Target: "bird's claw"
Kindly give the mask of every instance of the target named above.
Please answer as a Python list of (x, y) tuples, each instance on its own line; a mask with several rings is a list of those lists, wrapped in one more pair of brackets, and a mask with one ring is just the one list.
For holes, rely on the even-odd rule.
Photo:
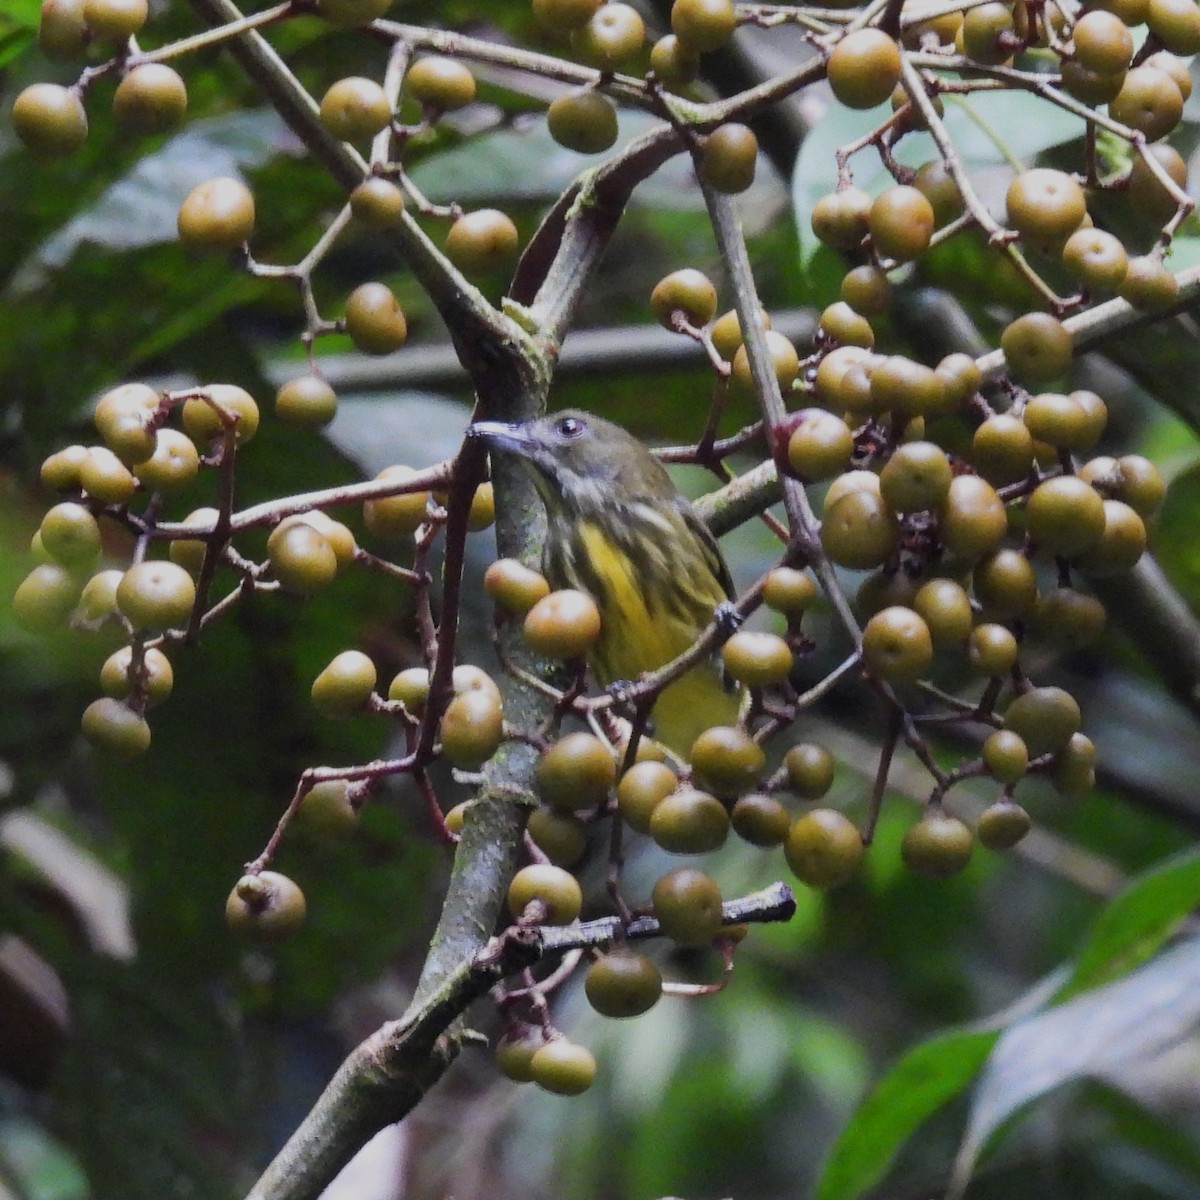
[(605, 688), (606, 694), (612, 698), (615, 706), (625, 708), (629, 707), (634, 703), (636, 696), (636, 684), (630, 680), (615, 680)]
[(728, 638), (740, 628), (744, 621), (743, 616), (732, 601), (726, 600), (717, 605), (714, 611), (713, 618), (722, 636)]

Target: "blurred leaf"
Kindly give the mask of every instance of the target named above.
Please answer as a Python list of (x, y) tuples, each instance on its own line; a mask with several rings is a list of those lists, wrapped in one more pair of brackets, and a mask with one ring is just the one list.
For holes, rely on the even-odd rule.
[(1124, 1143), (1144, 1149), (1159, 1163), (1169, 1165), (1188, 1178), (1193, 1189), (1200, 1185), (1200, 1153), (1195, 1138), (1182, 1130), (1173, 1115), (1163, 1116), (1150, 1110), (1124, 1092), (1101, 1081), (1088, 1083), (1087, 1097), (1091, 1104), (1101, 1108), (1113, 1121), (1115, 1132)]
[(908, 1052), (873, 1089), (839, 1137), (821, 1174), (814, 1200), (853, 1200), (879, 1181), (902, 1144), (935, 1111), (969, 1087), (1000, 1035), (995, 1029), (956, 1029), (934, 1036)]
[(1102, 1074), (1118, 1078), (1122, 1069), (1144, 1062), (1193, 1031), (1200, 1020), (1200, 938), (1191, 938), (1121, 980), (1096, 989), (1010, 1026), (1001, 1036), (984, 1069), (974, 1100), (967, 1129), (955, 1166), (953, 1195), (961, 1195), (982, 1149), (993, 1134), (1020, 1109), (1065, 1083)]
[(1196, 514), (1200, 509), (1200, 464), (1196, 464), (1175, 477), (1169, 487), (1158, 519), (1155, 544), (1157, 557), (1164, 570), (1194, 610), (1200, 609), (1200, 540), (1197, 536)]
[(10, 1180), (19, 1185), (21, 1197), (27, 1200), (88, 1200), (89, 1192), (87, 1181), (76, 1158), (59, 1142), (33, 1121), (20, 1118), (0, 1118), (0, 1195), (5, 1195), (4, 1182)]
[(1100, 912), (1076, 961), (1073, 973), (1058, 999), (1065, 999), (1124, 973), (1150, 958), (1200, 902), (1200, 851), (1189, 851), (1147, 871)]

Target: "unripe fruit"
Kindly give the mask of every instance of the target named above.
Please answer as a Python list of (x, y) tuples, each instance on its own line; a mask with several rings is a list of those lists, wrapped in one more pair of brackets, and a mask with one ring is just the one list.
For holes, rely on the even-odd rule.
[(868, 218), (868, 229), (878, 253), (901, 262), (910, 261), (920, 256), (928, 247), (934, 227), (934, 213), (931, 204), (917, 188), (906, 185), (899, 185), (883, 191), (873, 202)]
[(976, 834), (981, 844), (989, 850), (1000, 851), (1011, 849), (1027, 834), (1032, 824), (1029, 815), (1023, 807), (1010, 799), (1001, 799), (984, 810), (977, 819)]
[(58, 564), (43, 563), (33, 568), (17, 588), (12, 601), (13, 614), (19, 626), (28, 633), (46, 634), (63, 624), (79, 600), (81, 589), (76, 577)]
[(473, 690), (454, 696), (447, 706), (442, 718), (440, 729), (443, 755), (452, 765), (462, 769), (475, 770), (492, 757), (503, 739), (503, 710), (498, 697), (483, 690)]
[(186, 87), (180, 75), (170, 67), (160, 63), (145, 63), (136, 67), (120, 81), (113, 98), (113, 113), (118, 123), (140, 134), (157, 134), (172, 128), (181, 122), (186, 112), (188, 99)]
[(414, 667), (400, 671), (393, 679), (389, 687), (388, 700), (401, 703), (413, 714), (420, 714), (424, 709), (430, 691), (430, 677), (427, 668)]
[(59, 61), (73, 61), (83, 58), (86, 53), (90, 37), (83, 11), (83, 0), (41, 0), (38, 33), (39, 48), (48, 59)]
[(619, 0), (608, 0), (580, 27), (571, 32), (570, 39), (572, 49), (583, 61), (604, 71), (615, 71), (640, 50), (645, 40), (645, 26), (637, 10)]
[(1133, 55), (1133, 38), (1124, 22), (1114, 14), (1100, 10), (1092, 10), (1083, 13), (1076, 22), (1073, 32), (1073, 38), (1076, 58), (1084, 68), (1102, 74), (1109, 74), (1127, 70)]
[(306, 903), (303, 890), (289, 877), (274, 871), (263, 871), (256, 874), (245, 875), (235, 885), (227, 899), (225, 913), (227, 925), (236, 934), (252, 940), (272, 943), (284, 940), (293, 935), (303, 924), (306, 917)]
[(328, 540), (310, 525), (300, 521), (281, 524), (270, 535), (267, 546), (268, 558), (275, 576), (286, 590), (302, 594), (313, 592), (330, 584), (336, 576), (338, 568), (337, 558)]
[(803, 416), (790, 435), (787, 448), (788, 464), (797, 477), (806, 482), (811, 482), (830, 478), (848, 469), (854, 448), (853, 434), (846, 422), (834, 414), (815, 409), (809, 411)]
[(373, 661), (362, 652), (351, 650), (338, 654), (318, 675), (311, 688), (311, 697), (314, 705), (325, 717), (336, 718), (349, 717), (365, 708), (377, 683), (377, 673)]
[(534, 651), (549, 658), (560, 659), (578, 658), (586, 655), (600, 635), (601, 621), (599, 611), (594, 600), (585, 593), (574, 589), (563, 589), (551, 593), (535, 604), (526, 615), (523, 627), (525, 638)]
[(1081, 722), (1081, 716), (1078, 704), (1069, 693), (1059, 687), (1041, 687), (1031, 689), (1012, 700), (1004, 714), (1005, 727), (1019, 735), (1025, 742), (1031, 758), (1061, 750), (1078, 730)]
[(950, 463), (944, 451), (932, 442), (915, 441), (898, 446), (880, 474), (880, 487), (882, 497), (889, 507), (898, 512), (912, 512), (933, 509), (940, 505), (948, 494), (952, 478)]
[(508, 909), (514, 918), (519, 919), (529, 904), (539, 900), (545, 907), (544, 923), (554, 925), (569, 924), (577, 919), (582, 907), (582, 894), (578, 881), (567, 871), (559, 867), (543, 864), (533, 864), (518, 871), (511, 882), (507, 894)]
[(122, 42), (137, 33), (145, 24), (148, 14), (148, 0), (84, 0), (83, 13), (88, 29), (95, 37), (111, 41)]
[(1060, 587), (1039, 598), (1033, 620), (1033, 628), (1038, 635), (1069, 648), (1079, 648), (1095, 641), (1102, 634), (1107, 623), (1107, 613), (1103, 603), (1093, 596), (1085, 595), (1070, 588)]
[(195, 583), (185, 569), (172, 562), (155, 560), (135, 564), (126, 571), (117, 590), (117, 601), (121, 612), (136, 630), (159, 630), (182, 626), (189, 620), (196, 597)]
[(1080, 226), (1087, 213), (1085, 196), (1079, 184), (1064, 172), (1050, 168), (1034, 168), (1020, 173), (1009, 186), (1006, 199), (1008, 222), (1025, 238), (1038, 242), (1061, 243)]
[(540, 1033), (532, 1029), (524, 1029), (518, 1032), (507, 1033), (497, 1043), (495, 1049), (496, 1064), (502, 1074), (512, 1081), (524, 1083), (532, 1081), (531, 1066), (532, 1057), (545, 1043)]
[(587, 848), (587, 827), (582, 820), (572, 814), (559, 812), (547, 806), (542, 806), (531, 812), (527, 826), (527, 832), (534, 842), (546, 855), (554, 865), (570, 868), (582, 858)]
[(130, 680), (130, 669), (132, 658), (132, 649), (125, 645), (107, 658), (101, 669), (99, 677), (100, 686), (105, 695), (123, 701), (132, 694), (138, 694), (148, 709), (166, 701), (173, 689), (173, 671), (170, 662), (162, 651), (152, 647), (146, 649), (143, 654), (140, 679)]
[(926, 622), (934, 647), (962, 644), (970, 634), (973, 622), (973, 613), (969, 596), (961, 585), (951, 579), (935, 578), (924, 583), (917, 591), (912, 601), (912, 607)]
[(83, 736), (96, 748), (122, 759), (132, 759), (145, 753), (151, 742), (151, 731), (143, 716), (118, 699), (104, 697), (94, 701), (85, 709), (81, 721)]
[(533, 1054), (530, 1060), (530, 1079), (540, 1087), (554, 1094), (571, 1096), (581, 1094), (589, 1088), (594, 1080), (596, 1069), (595, 1059), (587, 1049), (563, 1038), (558, 1038), (545, 1044)]
[(601, 1015), (612, 1018), (626, 1018), (640, 1015), (652, 1008), (662, 994), (662, 977), (656, 965), (648, 957), (623, 949), (615, 949), (596, 960), (588, 970), (585, 979), (585, 993), (590, 1004)]
[(1105, 526), (1104, 503), (1099, 495), (1089, 484), (1074, 476), (1060, 476), (1043, 481), (1030, 495), (1026, 508), (1026, 529), (1040, 550), (1054, 556), (1073, 557), (1089, 550), (1101, 540)]
[(614, 104), (601, 94), (589, 88), (556, 98), (547, 109), (547, 121), (550, 134), (558, 144), (582, 154), (598, 154), (608, 149), (617, 141), (618, 131), (617, 113)]
[[(412, 534), (425, 522), (429, 493), (425, 491), (400, 494), (364, 502), (363, 511), (365, 525), (371, 533), (382, 538), (398, 538)], [(376, 480), (392, 480), (402, 482), (415, 476), (417, 472), (410, 467), (403, 465), (394, 465), (385, 468), (376, 475)]]
[(575, 731), (564, 736), (541, 756), (536, 771), (537, 785), (543, 800), (556, 809), (566, 811), (580, 811), (595, 808), (606, 800), (616, 778), (617, 765), (613, 753), (606, 744), (594, 735)]
[(962, 821), (945, 813), (930, 812), (906, 831), (901, 844), (901, 854), (904, 862), (914, 873), (933, 878), (945, 878), (964, 869), (972, 855), (974, 840), (970, 830)]
[(93, 446), (88, 448), (87, 455), (80, 469), (80, 483), (88, 495), (104, 504), (121, 505), (127, 502), (136, 491), (136, 479), (121, 460), (106, 447)]
[(1153, 312), (1168, 308), (1175, 303), (1179, 294), (1179, 283), (1172, 271), (1154, 255), (1135, 256), (1129, 260), (1125, 275), (1117, 290), (1120, 297), (1139, 310)]
[(873, 201), (870, 195), (861, 189), (848, 187), (821, 197), (814, 203), (810, 219), (811, 227), (818, 240), (835, 249), (850, 251), (860, 246), (868, 231), (868, 219)]
[(1144, 517), (1151, 516), (1160, 506), (1165, 495), (1165, 484), (1157, 467), (1148, 459), (1139, 455), (1125, 455), (1117, 460), (1120, 481), (1119, 498)]
[(208, 250), (233, 250), (245, 243), (252, 233), (255, 222), (255, 206), (252, 194), (240, 180), (228, 177), (215, 177), (195, 187), (185, 199), (179, 210), (177, 224), (180, 240), (187, 246)]
[(818, 588), (811, 576), (795, 568), (779, 567), (770, 571), (764, 581), (763, 592), (763, 602), (777, 611), (788, 614), (798, 614), (806, 610), (818, 596)]
[(304, 796), (296, 813), (298, 826), (311, 837), (333, 841), (345, 839), (356, 831), (360, 823), (358, 807), (351, 798), (351, 790), (348, 781), (341, 779), (319, 781)]
[(1109, 114), (1113, 119), (1145, 134), (1146, 140), (1153, 142), (1165, 136), (1180, 123), (1183, 111), (1183, 98), (1179, 88), (1167, 74), (1153, 67), (1143, 65), (1134, 67), (1127, 72), (1119, 92), (1109, 105)]
[(649, 821), (649, 834), (659, 846), (670, 853), (683, 854), (702, 854), (718, 849), (727, 839), (730, 823), (729, 816), (724, 806), (713, 796), (697, 789), (685, 787), (675, 791), (663, 798), (654, 808)]
[(682, 46), (694, 53), (704, 53), (718, 49), (728, 41), (736, 26), (736, 13), (732, 0), (675, 0), (671, 9), (671, 27)]
[(721, 893), (715, 882), (701, 871), (685, 867), (672, 871), (660, 878), (654, 886), (652, 894), (653, 910), (664, 934), (680, 946), (699, 946), (708, 944), (721, 928), (723, 918)]
[(763, 687), (784, 681), (792, 669), (793, 661), (791, 650), (782, 638), (772, 633), (740, 629), (722, 646), (722, 658), (725, 668), (733, 678), (750, 687)]
[(404, 90), (420, 103), (440, 111), (455, 111), (474, 101), (476, 91), (475, 78), (467, 67), (456, 60), (436, 55), (428, 55), (411, 64), (404, 78)]
[(654, 761), (636, 762), (622, 775), (617, 788), (618, 810), (622, 819), (639, 833), (649, 834), (652, 814), (655, 808), (664, 798), (674, 792), (678, 785), (678, 779), (674, 772), (663, 763)]
[(863, 630), (863, 663), (877, 677), (890, 682), (910, 682), (919, 678), (928, 668), (932, 660), (933, 648), (929, 628), (921, 617), (911, 609), (899, 605), (883, 609), (870, 618)]
[(867, 490), (857, 490), (840, 496), (830, 505), (828, 497), (820, 533), (822, 545), (830, 559), (839, 565), (853, 569), (870, 569), (882, 565), (894, 551), (898, 538), (898, 526), (894, 515), (879, 495)]
[(186, 486), (195, 478), (199, 470), (199, 455), (194, 443), (184, 434), (174, 429), (164, 428), (157, 431), (154, 436), (154, 450), (150, 457), (134, 465), (134, 474), (144, 487), (151, 491), (170, 491)]
[(744, 729), (738, 726), (713, 726), (699, 735), (692, 745), (689, 757), (695, 772), (716, 795), (724, 797), (734, 796), (753, 784), (766, 761), (763, 750)]
[(280, 419), (297, 426), (318, 428), (329, 424), (337, 414), (337, 396), (334, 390), (325, 380), (314, 375), (304, 375), (286, 382), (278, 389), (275, 399), (275, 413)]
[(186, 433), (203, 449), (207, 449), (214, 440), (224, 436), (226, 428), (224, 419), (234, 418), (235, 443), (242, 446), (253, 438), (259, 426), (260, 414), (257, 404), (251, 395), (238, 385), (214, 383), (205, 386), (202, 390), (209, 399), (193, 398), (186, 401), (182, 411), (182, 422)]
[(1092, 790), (1095, 784), (1096, 748), (1090, 739), (1076, 732), (1054, 756), (1051, 780), (1057, 793), (1072, 798), (1082, 797)]
[[(763, 335), (766, 350), (781, 392), (787, 393), (799, 372), (799, 358), (795, 347), (787, 337), (773, 330), (766, 330)], [(743, 343), (734, 354), (731, 366), (731, 383), (735, 389), (746, 395), (752, 395), (756, 390), (747, 349)]]
[(1028, 473), (1034, 462), (1033, 436), (1022, 419), (1006, 412), (986, 418), (972, 437), (971, 459), (979, 473), (992, 485), (1001, 485), (1017, 481)]
[(968, 660), (973, 670), (982, 675), (993, 677), (1007, 674), (1016, 662), (1019, 649), (1016, 639), (1012, 632), (1002, 625), (991, 623), (977, 625), (968, 638)]
[(958, 559), (973, 560), (989, 552), (999, 544), (1007, 531), (1007, 516), (1004, 505), (994, 488), (984, 480), (972, 475), (959, 475), (952, 480), (939, 514), (938, 533), (944, 547)]
[(86, 140), (88, 125), (82, 102), (74, 92), (59, 85), (47, 83), (35, 83), (26, 88), (17, 96), (12, 109), (12, 123), (17, 136), (36, 155), (48, 157), (66, 156), (78, 150)]
[[(208, 544), (200, 539), (177, 539), (170, 542), (168, 552), (169, 559), (193, 574), (198, 574), (201, 569)], [(213, 508), (205, 507), (193, 511), (184, 518), (182, 524), (186, 526), (213, 526), (218, 518), (218, 511)]]
[(372, 229), (389, 229), (399, 224), (405, 209), (404, 194), (396, 184), (380, 177), (372, 177), (365, 180), (354, 188), (349, 197), (349, 205), (354, 218)]
[(755, 846), (768, 847), (782, 844), (786, 838), (790, 827), (790, 816), (783, 804), (773, 796), (760, 793), (751, 793), (738, 799), (730, 813), (730, 819), (734, 832), (745, 841)]
[(1128, 256), (1123, 243), (1111, 233), (1096, 228), (1084, 228), (1072, 233), (1063, 248), (1062, 257), (1064, 266), (1085, 288), (1101, 291), (1112, 291), (1119, 287), (1127, 274)]
[(1028, 766), (1029, 756), (1028, 747), (1020, 735), (1010, 730), (997, 730), (988, 736), (982, 747), (982, 758), (990, 773), (999, 781), (1006, 784), (1014, 784), (1024, 777)]
[(541, 573), (526, 566), (518, 560), (507, 558), (497, 560), (488, 566), (484, 576), (484, 588), (497, 604), (511, 613), (523, 615), (550, 592), (549, 583)]
[(101, 549), (101, 535), (98, 523), (90, 511), (82, 505), (72, 502), (65, 502), (54, 506), (44, 516), (38, 531), (42, 546), (54, 561), (67, 568), (85, 568), (91, 566), (99, 556)]
[(86, 460), (88, 452), (86, 447), (76, 444), (64, 448), (48, 456), (43, 462), (40, 469), (40, 481), (45, 487), (59, 491), (68, 491), (80, 488), (80, 472), (83, 464)]
[(346, 330), (357, 349), (369, 354), (384, 355), (399, 349), (407, 339), (407, 322), (397, 299), (392, 290), (380, 282), (367, 282), (358, 287), (347, 297), (345, 312)]
[(85, 585), (79, 599), (78, 606), (80, 618), (88, 622), (99, 622), (116, 614), (118, 610), (116, 596), (116, 591), (124, 572), (120, 570), (108, 569), (93, 575)]
[(849, 33), (834, 46), (827, 63), (828, 79), (835, 96), (841, 103), (856, 109), (871, 109), (887, 100), (899, 81), (901, 68), (900, 51), (893, 38), (879, 29), (867, 27)]
[(650, 67), (662, 85), (669, 89), (678, 91), (694, 81), (699, 73), (699, 55), (687, 47), (672, 33), (658, 39), (650, 51)]
[[(736, 310), (730, 310), (717, 319), (710, 330), (710, 336), (717, 352), (724, 361), (731, 362), (744, 341), (740, 321)], [(765, 331), (770, 330), (771, 326), (770, 315), (760, 308), (758, 316), (759, 327)]]
[(1037, 579), (1029, 558), (1022, 552), (1002, 547), (978, 562), (973, 570), (972, 583), (976, 598), (991, 621), (1006, 621), (1029, 615), (1037, 600)]
[(656, 284), (651, 294), (650, 303), (659, 322), (667, 329), (674, 329), (673, 318), (679, 312), (687, 322), (694, 326), (702, 327), (712, 320), (717, 308), (717, 293), (715, 287), (706, 275), (693, 268), (685, 268), (670, 273)]
[(858, 873), (864, 854), (864, 846), (858, 828), (843, 814), (833, 809), (817, 808), (800, 817), (791, 825), (784, 847), (784, 853), (789, 867), (796, 876), (811, 887), (825, 889), (845, 884)]
[(812, 743), (799, 743), (788, 749), (783, 763), (787, 772), (789, 788), (799, 797), (806, 800), (819, 799), (827, 793), (833, 781), (835, 765), (833, 757), (825, 747)]
[(145, 384), (133, 383), (121, 385), (106, 392), (99, 399), (93, 414), (93, 422), (108, 448), (128, 466), (145, 460), (153, 454), (156, 443), (152, 421), (158, 406), (159, 394)]
[(758, 150), (757, 138), (747, 126), (731, 122), (720, 126), (703, 140), (699, 154), (699, 172), (701, 179), (716, 191), (728, 194), (740, 193), (749, 188), (754, 181)]
[(1050, 381), (1061, 376), (1070, 368), (1073, 352), (1073, 337), (1061, 322), (1047, 313), (1031, 312), (1018, 317), (1005, 328), (1001, 335), (1000, 346), (1011, 370), (1021, 378), (1034, 382)]
[(1118, 500), (1103, 500), (1104, 516), (1104, 529), (1099, 541), (1079, 558), (1079, 564), (1084, 571), (1093, 576), (1111, 575), (1128, 571), (1137, 563), (1146, 549), (1147, 533), (1143, 520), (1131, 507)]
[(445, 247), (447, 256), (460, 270), (469, 275), (481, 274), (510, 265), (515, 257), (519, 244), (519, 234), (516, 226), (506, 214), (496, 209), (482, 209), (464, 215), (456, 220), (449, 230)]
[(934, 369), (903, 356), (893, 355), (883, 359), (872, 366), (870, 374), (870, 389), (873, 412), (880, 413), (890, 411), (896, 416), (919, 417), (940, 413), (945, 406), (943, 381)]

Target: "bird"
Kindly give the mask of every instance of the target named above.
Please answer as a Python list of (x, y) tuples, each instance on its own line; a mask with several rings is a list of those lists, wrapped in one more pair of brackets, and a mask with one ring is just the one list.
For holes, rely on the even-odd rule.
[[(731, 575), (714, 537), (662, 465), (638, 439), (617, 424), (578, 410), (565, 410), (521, 423), (477, 421), (470, 428), (471, 435), (484, 441), (490, 450), (515, 455), (527, 470), (546, 509), (548, 524), (541, 569), (554, 589), (577, 588), (593, 597), (601, 616), (601, 632), (588, 658), (599, 684), (613, 686), (662, 667), (688, 649), (735, 595)], [(715, 653), (693, 666), (659, 693), (651, 713), (653, 737), (684, 760), (698, 735), (712, 726), (737, 723), (745, 691), (726, 677)]]

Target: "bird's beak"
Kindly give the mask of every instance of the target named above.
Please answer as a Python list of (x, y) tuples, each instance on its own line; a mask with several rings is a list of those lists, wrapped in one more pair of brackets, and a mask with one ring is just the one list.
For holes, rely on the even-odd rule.
[(530, 453), (532, 442), (528, 429), (524, 425), (492, 421), (477, 421), (468, 428), (469, 436), (483, 440), (490, 448), (508, 451), (527, 457)]

